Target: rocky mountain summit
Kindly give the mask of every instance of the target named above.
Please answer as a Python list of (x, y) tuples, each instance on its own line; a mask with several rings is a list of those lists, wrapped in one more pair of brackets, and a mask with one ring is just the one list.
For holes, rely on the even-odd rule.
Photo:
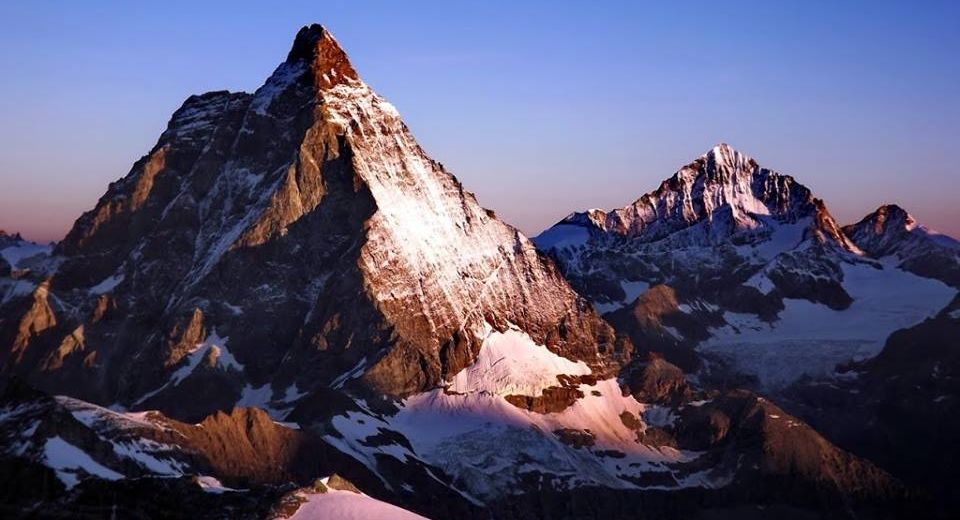
[[(864, 253), (805, 187), (720, 144), (627, 209), (575, 214), (536, 240), (539, 247), (487, 210), (419, 146), (395, 109), (363, 82), (337, 41), (319, 24), (301, 29), (286, 59), (255, 93), (213, 92), (189, 98), (175, 113), (155, 146), (86, 213), (53, 250), (6, 236), (0, 249), (9, 269), (0, 272), (0, 464), (4, 507), (22, 517), (73, 516), (303, 518), (351, 510), (372, 518), (702, 518), (762, 516), (771, 511), (790, 519), (841, 510), (841, 515), (882, 518), (929, 509), (929, 503), (873, 462), (837, 446), (790, 412), (752, 390), (711, 383), (696, 346), (719, 337), (718, 330), (765, 333), (756, 323), (791, 332), (794, 300), (834, 313), (858, 312), (871, 276), (893, 270), (916, 290), (917, 277)], [(935, 306), (947, 286), (928, 279), (922, 296)], [(792, 366), (830, 365), (833, 358), (819, 350)], [(839, 339), (838, 353), (847, 357), (850, 345)]]
[[(473, 362), (489, 327), (502, 331), (515, 327), (560, 355), (585, 362), (597, 371), (616, 371), (618, 346), (611, 330), (522, 234), (484, 210), (453, 176), (423, 153), (393, 107), (363, 83), (331, 34), (317, 25), (301, 30), (286, 60), (254, 94), (219, 92), (190, 97), (174, 115), (155, 147), (122, 179), (113, 183), (94, 209), (81, 216), (50, 258), (58, 264), (8, 316), (0, 337), (18, 346), (1, 359), (6, 372), (21, 374), (42, 388), (58, 392), (82, 388), (82, 397), (101, 403), (154, 407), (184, 418), (197, 418), (256, 393), (262, 404), (335, 384), (358, 386), (399, 397), (434, 387)], [(184, 398), (201, 389), (211, 397), (198, 403)]]

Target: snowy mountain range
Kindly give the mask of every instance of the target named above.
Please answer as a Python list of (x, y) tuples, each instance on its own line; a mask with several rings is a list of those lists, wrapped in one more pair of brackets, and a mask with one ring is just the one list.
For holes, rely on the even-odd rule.
[[(829, 422), (811, 389), (827, 381), (843, 394), (873, 395), (898, 347), (883, 348), (889, 334), (934, 320), (918, 333), (924, 346), (952, 329), (957, 316), (957, 242), (919, 227), (899, 208), (885, 207), (854, 226), (842, 228), (808, 189), (725, 145), (717, 146), (626, 208), (573, 214), (532, 241), (479, 205), (454, 177), (421, 149), (393, 106), (365, 84), (327, 29), (315, 24), (300, 30), (287, 57), (255, 93), (212, 92), (186, 99), (155, 144), (52, 249), (0, 234), (0, 459), (1, 505), (25, 518), (59, 515), (257, 518), (661, 518), (779, 516), (803, 518), (837, 509), (862, 518), (949, 509), (923, 494), (872, 452), (860, 452), (848, 429), (825, 436), (806, 422)], [(887, 404), (861, 409), (867, 422)], [(925, 358), (934, 363), (944, 356), (934, 347)]]
[[(754, 380), (757, 388), (774, 391), (806, 377), (829, 376), (838, 365), (871, 358), (880, 352), (889, 334), (933, 316), (950, 302), (957, 293), (956, 271), (960, 266), (956, 241), (918, 226), (906, 212), (894, 206), (885, 206), (856, 225), (841, 228), (821, 201), (793, 178), (770, 170), (724, 143), (715, 147), (627, 207), (607, 212), (596, 210), (572, 214), (534, 239), (540, 248), (554, 257), (569, 281), (637, 345), (653, 345), (679, 363), (706, 376), (744, 375)], [(670, 292), (669, 304), (651, 310), (650, 297)], [(644, 290), (662, 286), (645, 298)], [(701, 355), (691, 362), (693, 350)]]

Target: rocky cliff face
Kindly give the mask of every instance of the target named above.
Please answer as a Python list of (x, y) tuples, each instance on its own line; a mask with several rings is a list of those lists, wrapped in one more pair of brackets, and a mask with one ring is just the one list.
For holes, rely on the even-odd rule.
[[(586, 362), (599, 371), (615, 371), (619, 349), (611, 330), (521, 234), (483, 209), (452, 175), (424, 154), (392, 106), (363, 83), (332, 35), (317, 25), (300, 31), (287, 59), (255, 94), (215, 92), (189, 98), (175, 113), (155, 147), (122, 179), (113, 183), (94, 209), (83, 215), (53, 253), (57, 267), (27, 295), (3, 309), (11, 324), (2, 336), (9, 347), (3, 371), (25, 375), (45, 388), (59, 392), (81, 388), (81, 396), (97, 402), (156, 407), (182, 417), (197, 418), (259, 392), (261, 404), (335, 383), (360, 385), (378, 393), (404, 395), (434, 387), (474, 361), (487, 327), (520, 329), (562, 356)], [(202, 389), (211, 398), (190, 404), (186, 396)]]

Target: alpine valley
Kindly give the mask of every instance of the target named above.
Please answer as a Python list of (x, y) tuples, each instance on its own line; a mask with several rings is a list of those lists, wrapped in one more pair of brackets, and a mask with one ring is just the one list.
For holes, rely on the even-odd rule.
[(843, 518), (955, 517), (960, 511), (953, 469), (960, 460), (960, 242), (925, 228), (897, 205), (885, 205), (855, 224), (842, 227), (808, 188), (721, 143), (625, 208), (572, 214), (531, 241), (479, 204), (442, 165), (426, 156), (393, 106), (364, 83), (329, 30), (316, 24), (300, 30), (286, 59), (255, 93), (211, 92), (186, 99), (154, 146), (77, 221), (63, 240), (46, 247), (0, 232), (0, 507), (5, 518), (338, 518), (388, 519)]

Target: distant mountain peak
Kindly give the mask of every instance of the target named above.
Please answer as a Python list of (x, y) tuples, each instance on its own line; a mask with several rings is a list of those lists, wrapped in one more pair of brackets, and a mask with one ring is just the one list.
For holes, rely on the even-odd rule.
[(960, 241), (927, 228), (919, 223), (914, 217), (903, 208), (895, 204), (884, 204), (855, 224), (845, 226), (842, 231), (861, 249), (868, 255), (877, 258), (891, 257), (897, 259), (901, 268), (917, 275), (938, 279), (951, 286), (960, 287)]
[(645, 194), (628, 206), (606, 212), (598, 210), (570, 215), (561, 223), (596, 228), (646, 242), (656, 241), (681, 230), (703, 223), (711, 228), (707, 233), (711, 240), (726, 240), (732, 234), (743, 232), (752, 233), (765, 226), (764, 222), (771, 219), (792, 223), (807, 217), (814, 218), (824, 238), (834, 238), (843, 248), (853, 251), (853, 247), (844, 240), (838, 226), (820, 202), (815, 199), (810, 190), (791, 177), (760, 166), (753, 158), (735, 149), (727, 143), (719, 143), (663, 181), (657, 189)]
[(866, 218), (875, 223), (878, 229), (891, 225), (897, 226), (907, 230), (912, 230), (918, 225), (913, 216), (908, 213), (904, 208), (896, 204), (884, 204)]
[(677, 191), (693, 193), (695, 186), (700, 185), (707, 192), (706, 185), (720, 186), (723, 193), (721, 200), (716, 200), (722, 205), (745, 196), (751, 196), (754, 191), (753, 184), (765, 182), (770, 175), (787, 180), (792, 184), (798, 184), (790, 177), (761, 167), (753, 158), (722, 141), (683, 167), (662, 183), (658, 191)]
[(918, 228), (918, 224), (912, 215), (899, 205), (891, 203), (882, 205), (855, 224), (846, 226), (845, 231), (852, 236), (856, 234), (861, 241), (869, 234), (876, 237), (885, 236), (889, 239), (899, 239), (903, 235)]
[(717, 160), (726, 160), (731, 158), (740, 157), (751, 159), (750, 157), (725, 142), (720, 142), (702, 155), (703, 158), (713, 158)]

